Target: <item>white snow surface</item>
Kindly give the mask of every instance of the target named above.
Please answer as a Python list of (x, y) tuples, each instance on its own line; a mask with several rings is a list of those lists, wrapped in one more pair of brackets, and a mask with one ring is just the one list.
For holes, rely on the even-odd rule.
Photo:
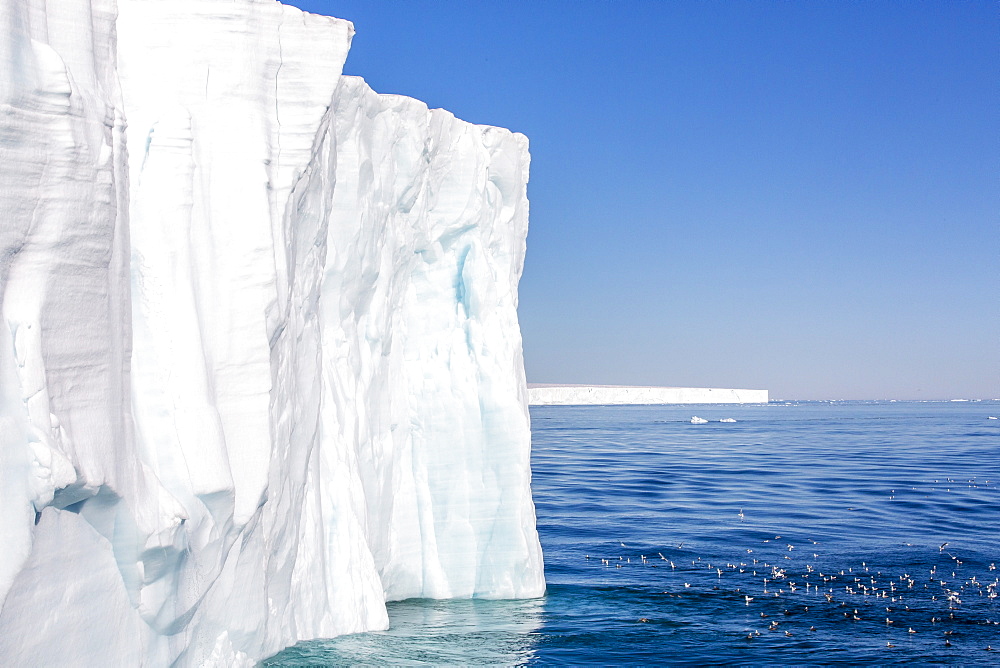
[(361, 79), (340, 76), (354, 30), (347, 21), (310, 15), (268, 0), (0, 0), (0, 528), (0, 656), (13, 665), (250, 665), (297, 640), (386, 627), (385, 600), (412, 597), (532, 597), (545, 591), (530, 488), (530, 434), (516, 305), (527, 227), (528, 140), (504, 129), (472, 125), (406, 97), (375, 94)]

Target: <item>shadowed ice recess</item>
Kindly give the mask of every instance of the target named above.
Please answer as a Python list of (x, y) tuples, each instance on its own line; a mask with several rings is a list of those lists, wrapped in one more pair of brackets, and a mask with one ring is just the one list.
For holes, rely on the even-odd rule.
[[(301, 644), (273, 658), (266, 665), (334, 665), (348, 663), (497, 663), (912, 662), (996, 664), (1000, 659), (1000, 600), (998, 596), (1000, 515), (1000, 428), (986, 417), (998, 414), (997, 402), (941, 403), (842, 402), (753, 406), (533, 407), (533, 487), (546, 563), (547, 595), (535, 601), (405, 602), (389, 605), (391, 631)], [(694, 412), (710, 422), (690, 424)]]

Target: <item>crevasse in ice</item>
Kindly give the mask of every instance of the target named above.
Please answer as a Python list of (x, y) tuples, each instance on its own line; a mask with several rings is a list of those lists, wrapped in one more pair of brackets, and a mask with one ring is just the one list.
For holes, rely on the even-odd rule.
[(269, 0), (59, 0), (1, 0), (0, 10), (0, 416), (0, 655), (18, 665), (81, 663), (212, 665), (251, 664), (296, 640), (385, 627), (385, 600), (412, 597), (529, 597), (545, 590), (530, 488), (528, 415), (516, 307), (527, 225), (527, 140), (504, 129), (471, 125), (410, 98), (375, 94), (361, 79), (340, 76), (354, 30), (347, 21), (309, 15)]

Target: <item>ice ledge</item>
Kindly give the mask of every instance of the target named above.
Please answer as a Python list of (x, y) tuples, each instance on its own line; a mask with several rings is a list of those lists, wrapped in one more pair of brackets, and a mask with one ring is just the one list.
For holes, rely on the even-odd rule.
[(529, 405), (643, 405), (666, 404), (740, 404), (768, 402), (768, 390), (639, 386), (534, 384), (528, 383)]

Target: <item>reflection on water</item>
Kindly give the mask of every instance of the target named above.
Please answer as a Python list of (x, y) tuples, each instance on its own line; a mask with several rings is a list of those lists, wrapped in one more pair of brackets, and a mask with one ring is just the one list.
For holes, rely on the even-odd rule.
[(384, 631), (350, 635), (327, 640), (312, 641), (294, 646), (263, 662), (262, 666), (299, 666), (373, 664), (408, 665), (421, 664), (481, 664), (522, 665), (533, 660), (544, 606), (544, 599), (512, 601), (482, 600), (412, 600), (387, 603), (391, 629)]

